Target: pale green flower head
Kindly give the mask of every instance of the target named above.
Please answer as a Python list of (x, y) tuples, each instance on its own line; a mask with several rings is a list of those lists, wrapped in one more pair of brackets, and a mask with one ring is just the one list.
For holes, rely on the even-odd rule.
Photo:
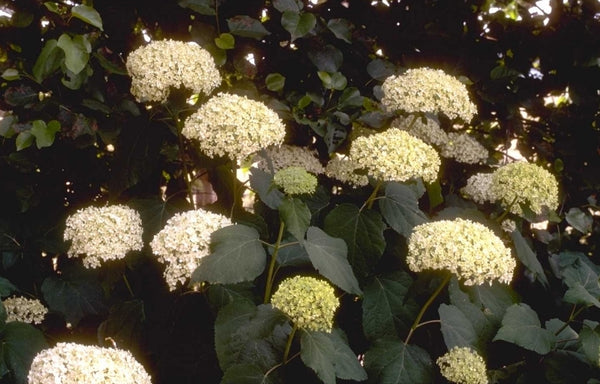
[(475, 139), (466, 133), (460, 133), (452, 132), (448, 134), (447, 140), (443, 145), (440, 153), (442, 157), (455, 159), (458, 162), (468, 164), (484, 163), (489, 157), (489, 151)]
[(175, 290), (179, 284), (185, 283), (191, 276), (194, 270), (199, 266), (201, 258), (210, 254), (210, 248), (211, 234), (217, 230), (233, 224), (229, 219), (223, 215), (200, 209), (178, 213), (170, 218), (162, 230), (154, 236), (150, 244), (153, 254), (157, 255), (159, 262), (165, 264), (164, 277), (171, 291)]
[(220, 93), (211, 98), (185, 121), (182, 133), (187, 139), (196, 139), (200, 150), (209, 157), (225, 156), (230, 159), (240, 161), (262, 149), (275, 145), (280, 145), (283, 141), (285, 134), (285, 126), (277, 114), (263, 103), (233, 94)]
[(335, 312), (339, 305), (339, 301), (335, 294), (333, 287), (327, 281), (305, 276), (296, 276), (283, 280), (280, 284), (276, 292), (272, 295), (271, 302), (274, 307), (280, 310), (289, 317), (298, 328), (310, 331), (332, 332), (333, 322)]
[(404, 74), (397, 76), (389, 76), (382, 85), (383, 96), (381, 103), (386, 110), (391, 112), (400, 111), (411, 113), (419, 112), (428, 113), (442, 113), (451, 119), (459, 118), (468, 123), (476, 113), (476, 107), (471, 101), (466, 86), (457, 79), (439, 70), (424, 67), (407, 70)]
[(88, 207), (79, 210), (67, 218), (65, 231), (63, 236), (65, 241), (71, 240), (71, 245), (67, 256), (72, 257), (84, 255), (82, 261), (85, 268), (96, 268), (106, 261), (124, 258), (129, 251), (141, 250), (143, 246), (142, 234), (143, 230), (141, 218), (138, 212), (124, 205), (114, 205), (103, 207)]
[(406, 132), (396, 128), (391, 128), (386, 131), (355, 139), (350, 146), (349, 159), (359, 168), (365, 169), (368, 175), (377, 180), (402, 182), (421, 177), (425, 182), (434, 182), (437, 178), (441, 162), (438, 154), (433, 147)]
[(3, 304), (6, 311), (7, 317), (6, 322), (12, 322), (14, 321), (32, 324), (41, 324), (48, 310), (39, 300), (22, 297), (9, 297), (2, 301)]
[(283, 190), (287, 195), (311, 194), (315, 192), (318, 182), (315, 176), (307, 172), (304, 168), (293, 166), (285, 168), (278, 171), (274, 174), (273, 181), (275, 185)]
[(513, 213), (519, 215), (524, 214), (521, 205), (526, 206), (537, 214), (543, 214), (543, 205), (551, 210), (555, 210), (558, 206), (558, 184), (555, 177), (551, 173), (539, 166), (531, 163), (523, 162), (514, 162), (503, 166), (497, 169), (492, 175), (492, 182), (491, 191), (501, 203), (503, 207), (508, 209)]
[(436, 362), (440, 369), (442, 376), (452, 383), (461, 384), (487, 384), (488, 382), (486, 363), (480, 355), (469, 347), (454, 347), (444, 355), (438, 358)]
[(169, 40), (156, 40), (131, 52), (127, 58), (126, 67), (132, 79), (131, 92), (139, 102), (165, 102), (169, 95), (171, 87), (176, 88), (184, 87), (190, 89), (195, 93), (210, 94), (215, 88), (221, 84), (221, 76), (210, 53), (193, 42), (185, 42)]
[(467, 285), (480, 285), (486, 282), (490, 284), (495, 280), (505, 283), (511, 282), (516, 264), (509, 248), (506, 247), (500, 238), (484, 225), (468, 220), (458, 218), (453, 220), (443, 220), (422, 224), (415, 227), (408, 240), (408, 248), (407, 263), (410, 270), (414, 272), (419, 272), (425, 270), (445, 270), (454, 274)]
[(69, 343), (58, 343), (55, 347), (42, 350), (34, 358), (28, 374), (28, 384), (47, 384), (51, 383), (70, 384), (151, 384), (151, 378), (143, 367), (129, 351), (113, 348), (107, 348)]

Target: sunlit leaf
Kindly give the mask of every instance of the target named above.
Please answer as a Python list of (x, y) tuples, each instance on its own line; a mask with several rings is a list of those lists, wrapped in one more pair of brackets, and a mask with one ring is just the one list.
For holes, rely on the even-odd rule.
[(76, 35), (72, 38), (64, 33), (58, 38), (57, 46), (63, 50), (65, 54), (65, 66), (76, 75), (80, 73), (84, 69), (88, 62), (91, 49), (91, 45), (85, 36), (81, 35)]
[(253, 38), (259, 40), (271, 33), (264, 27), (260, 21), (245, 15), (238, 15), (231, 18), (227, 19), (228, 28), (232, 34), (239, 36)]
[(281, 24), (285, 30), (287, 30), (291, 35), (291, 41), (293, 41), (308, 34), (315, 27), (316, 23), (316, 17), (312, 13), (302, 12), (300, 13), (292, 11), (286, 11), (282, 13)]
[(71, 10), (72, 16), (81, 20), (103, 31), (102, 19), (100, 15), (93, 7), (86, 5), (75, 5)]
[(221, 33), (219, 36), (214, 39), (215, 44), (218, 48), (222, 49), (227, 50), (233, 49), (235, 46), (235, 39), (233, 35), (229, 33)]
[(515, 344), (521, 347), (538, 353), (544, 355), (550, 352), (556, 341), (556, 336), (549, 330), (542, 328), (537, 313), (530, 307), (526, 303), (515, 304), (508, 308), (502, 320), (502, 326), (492, 341), (501, 340)]
[(16, 116), (12, 115), (5, 115), (0, 121), (0, 136), (7, 138), (9, 138), (13, 137), (16, 133), (13, 126), (18, 120)]
[(275, 92), (281, 91), (284, 87), (286, 78), (282, 75), (279, 73), (271, 73), (266, 76), (265, 80), (265, 84), (268, 90)]
[(8, 68), (6, 69), (5, 69), (1, 76), (4, 80), (11, 81), (20, 79), (20, 75), (18, 70), (13, 68)]
[(365, 353), (365, 366), (369, 379), (369, 383), (388, 384), (403, 384), (426, 383), (432, 383), (434, 378), (434, 365), (427, 351), (416, 345), (406, 344), (402, 341), (390, 339), (380, 339)]
[(16, 138), (16, 147), (17, 151), (19, 151), (27, 148), (33, 144), (34, 138), (33, 134), (29, 131), (23, 131), (18, 134)]
[(60, 123), (56, 120), (52, 120), (47, 124), (41, 120), (36, 120), (32, 122), (31, 134), (35, 137), (36, 141), (36, 145), (38, 149), (51, 146), (54, 141), (56, 133), (60, 131)]

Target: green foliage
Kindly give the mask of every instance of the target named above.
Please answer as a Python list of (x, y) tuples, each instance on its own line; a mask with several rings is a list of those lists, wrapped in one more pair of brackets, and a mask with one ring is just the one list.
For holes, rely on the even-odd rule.
[(418, 202), (418, 198), (410, 187), (393, 182), (386, 183), (385, 194), (379, 202), (379, 206), (382, 214), (389, 225), (397, 232), (406, 237), (410, 235), (414, 226), (421, 224), (427, 221), (425, 214), (419, 209)]
[(35, 355), (42, 350), (48, 347), (46, 340), (42, 332), (33, 326), (29, 324), (17, 322), (9, 322), (0, 331), (0, 339), (2, 344), (2, 348), (0, 352), (0, 373), (5, 374), (10, 373), (15, 383), (19, 384), (23, 384), (27, 382), (27, 374), (32, 361)]
[(294, 236), (299, 241), (303, 240), (306, 232), (310, 224), (311, 214), (309, 209), (303, 201), (297, 198), (289, 197), (285, 197), (282, 202), (278, 207), (281, 218), (286, 227), (288, 232)]
[(391, 339), (383, 339), (376, 342), (371, 349), (369, 349), (365, 355), (365, 366), (369, 379), (369, 383), (396, 384), (423, 383), (428, 383), (433, 381), (433, 364), (428, 352), (419, 347)]
[(502, 326), (494, 338), (494, 341), (501, 340), (513, 343), (524, 348), (538, 353), (544, 355), (550, 352), (556, 341), (556, 337), (553, 333), (546, 329), (542, 328), (538, 317), (535, 311), (525, 303), (520, 303), (508, 307), (502, 321)]

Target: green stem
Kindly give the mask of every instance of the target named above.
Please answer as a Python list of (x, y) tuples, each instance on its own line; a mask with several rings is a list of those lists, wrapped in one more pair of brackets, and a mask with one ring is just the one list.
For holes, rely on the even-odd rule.
[(232, 171), (233, 175), (232, 180), (232, 192), (233, 190), (232, 204), (230, 214), (230, 219), (233, 218), (234, 209), (236, 205), (236, 197), (238, 192), (237, 189), (237, 161), (232, 161)]
[(283, 358), (283, 364), (285, 364), (288, 362), (288, 358), (292, 343), (294, 337), (297, 330), (297, 325), (294, 324), (294, 325), (288, 338), (285, 348)]
[(515, 196), (513, 200), (509, 206), (506, 209), (496, 220), (497, 223), (501, 223), (504, 218), (510, 213), (510, 210), (514, 204), (515, 204), (518, 197), (519, 196)]
[(586, 306), (580, 308), (576, 311), (575, 309), (577, 305), (573, 305), (573, 308), (571, 312), (568, 320), (554, 333), (556, 336), (560, 334), (563, 330), (567, 328), (572, 321), (584, 310), (588, 307), (584, 307)]
[(424, 314), (428, 308), (446, 285), (447, 285), (453, 275), (449, 274), (448, 273), (442, 282), (437, 289), (433, 293), (421, 309), (410, 330), (404, 342), (407, 345), (413, 333), (420, 325), (420, 321)]
[(379, 190), (383, 183), (383, 180), (378, 180), (378, 181), (375, 187), (370, 195), (366, 201), (363, 205), (363, 208), (365, 205), (369, 209), (371, 209), (376, 197)]
[(122, 273), (122, 276), (125, 284), (132, 298), (136, 297), (135, 296), (132, 289), (130, 284), (127, 278), (125, 273)]
[(273, 285), (274, 277), (274, 272), (278, 254), (283, 236), (285, 224), (283, 221), (280, 221), (280, 225), (277, 240), (275, 244), (268, 272), (264, 297), (263, 303), (267, 304), (270, 298)]

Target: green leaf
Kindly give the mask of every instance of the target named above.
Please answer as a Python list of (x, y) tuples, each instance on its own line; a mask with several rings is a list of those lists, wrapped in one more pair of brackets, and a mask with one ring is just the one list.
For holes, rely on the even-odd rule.
[(332, 153), (343, 143), (346, 138), (347, 134), (347, 129), (343, 126), (336, 123), (328, 122), (326, 128), (325, 136), (324, 137), (324, 141), (327, 145), (328, 153)]
[[(475, 346), (477, 350), (482, 350), (486, 343), (492, 339), (497, 330), (497, 329), (485, 315), (481, 306), (476, 305), (470, 300), (469, 295), (461, 290), (460, 289), (457, 278), (453, 277), (448, 287), (450, 302), (461, 311), (471, 324), (478, 340)], [(498, 320), (498, 327), (501, 320), (502, 316)]]
[(214, 39), (215, 45), (219, 48), (225, 50), (229, 50), (234, 48), (235, 46), (235, 39), (233, 35), (229, 33), (221, 33), (219, 36)]
[(81, 319), (87, 315), (98, 315), (104, 313), (106, 308), (103, 300), (104, 296), (102, 288), (99, 284), (88, 276), (83, 275), (79, 277), (69, 278), (65, 276), (58, 277), (52, 276), (47, 277), (43, 282), (41, 288), (44, 298), (50, 309), (64, 315), (66, 321), (74, 326), (78, 324)]
[[(293, 244), (280, 249), (277, 256), (277, 262), (280, 267), (287, 266), (298, 266), (311, 265), (311, 262), (306, 250), (302, 245), (298, 244)], [(296, 240), (291, 238), (287, 239), (284, 238), (283, 244), (285, 244)]]
[(33, 144), (34, 138), (33, 134), (28, 130), (29, 131), (23, 131), (18, 134), (16, 138), (16, 147), (17, 151), (23, 150), (23, 149), (27, 148)]
[(0, 277), (0, 298), (3, 298), (8, 296), (13, 292), (18, 291), (18, 288), (14, 285), (7, 279), (3, 277)]
[(402, 271), (398, 271), (390, 274), (377, 277), (368, 285), (364, 289), (362, 308), (363, 332), (368, 339), (373, 341), (380, 338), (395, 337), (409, 329), (417, 314), (419, 309), (418, 305), (411, 299), (407, 295), (408, 291), (412, 284), (412, 280), (409, 274)]
[(593, 218), (578, 208), (570, 208), (565, 217), (566, 221), (574, 228), (580, 232), (586, 234), (592, 231)]
[(8, 322), (0, 333), (0, 342), (2, 346), (0, 354), (3, 360), (3, 365), (9, 369), (14, 376), (15, 383), (22, 384), (27, 383), (27, 375), (33, 359), (38, 352), (48, 347), (45, 339), (43, 333), (33, 326), (29, 324), (20, 322)]
[(473, 347), (477, 349), (478, 336), (469, 320), (458, 307), (451, 305), (441, 304), (438, 310), (441, 323), (441, 330), (447, 349), (449, 350), (456, 346), (461, 347)]
[(502, 326), (492, 341), (501, 340), (516, 344), (521, 347), (535, 352), (539, 354), (544, 355), (550, 352), (556, 341), (556, 337), (553, 333), (546, 329), (542, 328), (536, 312), (524, 303), (511, 305), (507, 310), (502, 321)]
[(280, 311), (274, 309), (270, 304), (257, 306), (247, 301), (236, 301), (220, 309), (215, 322), (215, 348), (221, 369), (225, 371), (237, 364), (255, 364), (264, 372), (280, 362), (284, 347), (291, 330), (288, 320)]
[(257, 40), (261, 39), (270, 33), (262, 24), (259, 20), (257, 20), (245, 15), (237, 15), (227, 20), (228, 27), (231, 33), (238, 36), (253, 38)]
[(75, 35), (72, 39), (68, 34), (63, 33), (58, 40), (57, 46), (63, 50), (65, 54), (65, 67), (75, 75), (79, 74), (86, 66), (88, 62), (91, 49), (91, 45), (85, 36), (81, 35)]
[(565, 294), (564, 300), (571, 303), (578, 304), (592, 305), (600, 307), (599, 298), (600, 300), (600, 285), (598, 273), (598, 267), (590, 261), (585, 255), (580, 253), (568, 254), (564, 252), (558, 255), (559, 259), (561, 276), (564, 282), (569, 288)]
[(304, 6), (302, 2), (298, 0), (274, 0), (273, 3), (274, 8), (283, 13), (284, 12), (288, 11), (295, 12), (299, 12), (303, 7)]
[(432, 183), (426, 183), (426, 189), (428, 196), (430, 210), (440, 205), (445, 201), (442, 195), (442, 190), (440, 182), (436, 180)]
[(547, 288), (549, 285), (549, 283), (541, 265), (536, 255), (533, 251), (529, 246), (519, 231), (516, 230), (511, 233), (511, 238), (515, 247), (516, 253), (518, 258), (536, 278), (539, 281)]
[(328, 28), (337, 38), (342, 40), (350, 44), (351, 42), (351, 31), (353, 27), (352, 23), (345, 19), (339, 18), (330, 19), (327, 23)]
[(426, 383), (433, 383), (434, 379), (434, 368), (433, 363), (427, 351), (417, 346), (403, 343), (405, 342), (389, 339), (383, 339), (378, 341), (366, 352), (364, 363), (369, 379), (369, 383), (386, 384), (403, 384)]
[(302, 12), (300, 13), (292, 11), (286, 11), (282, 13), (281, 24), (285, 30), (287, 30), (291, 35), (291, 40), (292, 42), (298, 38), (302, 37), (309, 33), (316, 25), (316, 17), (311, 13)]
[(545, 322), (545, 328), (549, 331), (556, 335), (556, 348), (561, 349), (574, 349), (579, 345), (578, 340), (579, 336), (575, 330), (568, 325), (563, 321), (557, 318), (553, 318)]
[(355, 107), (362, 107), (365, 97), (361, 96), (360, 92), (357, 88), (353, 87), (349, 87), (344, 89), (338, 100), (337, 109), (341, 109)]
[(144, 302), (141, 300), (131, 300), (117, 303), (110, 308), (108, 318), (100, 324), (97, 331), (99, 345), (103, 345), (109, 337), (118, 345), (127, 348), (135, 347), (140, 342), (143, 335), (143, 328), (145, 319)]
[(600, 366), (600, 328), (597, 322), (586, 320), (585, 319), (583, 327), (580, 332), (579, 336), (581, 345), (581, 350), (589, 361), (596, 366)]
[(231, 366), (225, 371), (221, 380), (219, 384), (263, 384), (267, 382), (262, 370), (257, 365), (246, 363), (241, 364), (236, 364)]
[(198, 267), (193, 273), (191, 279), (192, 283), (207, 281), (211, 283), (232, 284), (247, 281), (251, 281), (264, 271), (266, 264), (266, 253), (259, 239), (259, 233), (253, 228), (243, 225), (233, 225), (217, 230), (211, 234), (211, 247), (213, 252), (209, 255), (202, 258)]
[(345, 291), (351, 293), (358, 295), (362, 293), (357, 280), (347, 259), (347, 247), (344, 240), (327, 235), (324, 231), (317, 227), (309, 227), (307, 231), (306, 239), (304, 246), (314, 267), (318, 270), (320, 274)]
[(184, 8), (188, 8), (200, 14), (205, 15), (213, 16), (216, 14), (215, 7), (215, 0), (178, 0), (178, 5)]
[(284, 194), (276, 188), (273, 188), (273, 175), (257, 168), (251, 168), (250, 175), (250, 184), (253, 190), (255, 190), (262, 202), (272, 209), (277, 209), (282, 202)]
[(336, 384), (336, 377), (345, 380), (352, 380), (359, 381), (366, 380), (366, 373), (360, 364), (356, 355), (347, 344), (345, 337), (342, 331), (338, 329), (334, 329), (331, 333), (302, 331), (300, 339), (301, 345), (301, 358), (305, 365), (314, 370), (322, 381), (326, 384)]
[(237, 301), (244, 301), (249, 303), (253, 303), (253, 296), (254, 284), (246, 282), (232, 285), (213, 284), (209, 286), (207, 296), (211, 305), (215, 308), (219, 309), (227, 305)]
[(396, 70), (395, 66), (391, 62), (381, 59), (374, 59), (368, 64), (366, 69), (368, 74), (373, 78), (377, 80), (382, 81), (394, 74)]
[(285, 197), (278, 209), (282, 220), (285, 224), (285, 227), (289, 233), (293, 235), (299, 241), (303, 240), (306, 232), (310, 224), (311, 217), (311, 213), (308, 207), (302, 200), (295, 198)]
[(18, 70), (13, 68), (8, 68), (6, 69), (5, 69), (1, 76), (4, 80), (11, 81), (20, 79), (20, 75)]
[(517, 302), (517, 297), (513, 290), (507, 285), (494, 282), (490, 285), (478, 285), (465, 288), (471, 299), (474, 304), (481, 309), (486, 318), (495, 326), (499, 327), (507, 309), (512, 305)]
[(412, 189), (405, 185), (394, 182), (388, 182), (385, 188), (385, 195), (379, 201), (379, 205), (382, 215), (390, 226), (397, 232), (406, 237), (410, 235), (414, 226), (421, 224), (427, 221), (427, 216), (418, 208), (418, 201)]
[(51, 39), (46, 42), (33, 67), (32, 72), (37, 82), (40, 83), (57, 70), (59, 69), (64, 57), (63, 55), (63, 51), (58, 47), (57, 40)]
[(47, 124), (41, 120), (35, 120), (32, 124), (31, 133), (36, 139), (36, 145), (38, 149), (51, 146), (53, 143), (55, 138), (55, 134), (60, 130), (60, 123), (56, 120), (52, 120)]
[(13, 137), (16, 133), (14, 129), (14, 125), (18, 120), (16, 116), (10, 115), (5, 115), (0, 121), (0, 136), (7, 138), (9, 138)]
[[(0, 300), (0, 333), (2, 329), (3, 329), (7, 319), (7, 313), (3, 303)], [(6, 371), (8, 370), (4, 369), (6, 372), (3, 373), (2, 364), (1, 362), (0, 363), (0, 377), (2, 377), (4, 373), (8, 372)], [(2, 361), (1, 352), (0, 353), (0, 361)]]
[(51, 12), (58, 14), (60, 14), (60, 8), (58, 3), (54, 2), (43, 2), (44, 6)]
[(600, 308), (600, 302), (597, 297), (591, 294), (584, 286), (577, 282), (571, 284), (569, 289), (565, 293), (563, 298), (565, 302), (576, 304), (592, 305)]
[(85, 5), (76, 5), (71, 9), (71, 13), (73, 17), (77, 18), (101, 30), (103, 30), (102, 20), (100, 15), (93, 7)]
[(326, 89), (342, 90), (346, 87), (347, 83), (347, 79), (342, 73), (338, 72), (330, 73), (322, 71), (318, 71), (317, 73), (323, 84)]
[(347, 257), (356, 275), (360, 277), (367, 276), (380, 260), (386, 245), (385, 239), (383, 234), (386, 226), (378, 212), (371, 210), (361, 210), (356, 206), (352, 204), (341, 204), (335, 208), (325, 217), (324, 224), (324, 229), (329, 235), (343, 239), (346, 243), (348, 248), (348, 253)]
[(309, 59), (316, 67), (320, 71), (331, 73), (337, 72), (342, 64), (343, 62), (343, 53), (337, 48), (330, 44), (326, 44), (328, 45), (312, 47), (307, 53)]
[(266, 76), (265, 80), (265, 84), (268, 90), (275, 92), (281, 91), (284, 87), (286, 78), (279, 73), (271, 73)]

